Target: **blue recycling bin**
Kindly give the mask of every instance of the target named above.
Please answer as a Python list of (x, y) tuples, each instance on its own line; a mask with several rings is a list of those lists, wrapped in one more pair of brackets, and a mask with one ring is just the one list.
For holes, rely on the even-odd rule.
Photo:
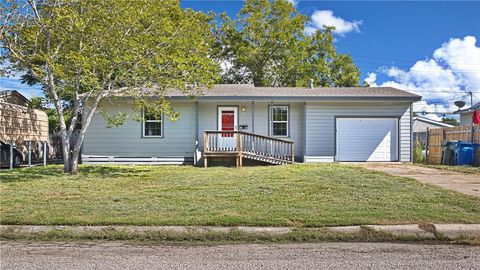
[(475, 164), (476, 154), (479, 144), (466, 142), (458, 142), (455, 147), (455, 165), (459, 166), (466, 165), (473, 165)]

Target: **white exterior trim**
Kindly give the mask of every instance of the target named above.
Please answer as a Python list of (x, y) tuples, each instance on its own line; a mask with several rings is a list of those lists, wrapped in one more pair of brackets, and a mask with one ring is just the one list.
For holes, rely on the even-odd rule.
[[(160, 120), (145, 120), (145, 111), (146, 110), (142, 109), (142, 138), (163, 138), (164, 132), (164, 127), (163, 123), (164, 119), (163, 112)], [(161, 125), (161, 134), (159, 135), (149, 135), (145, 134), (146, 130), (145, 125), (147, 122), (150, 123), (160, 123)]]
[(234, 111), (234, 130), (237, 131), (238, 129), (238, 107), (236, 106), (219, 106), (218, 109), (218, 118), (217, 116), (218, 124), (218, 130), (222, 131), (222, 112), (225, 111)]
[[(273, 104), (269, 106), (269, 111), (268, 115), (269, 119), (269, 136), (279, 138), (288, 138), (290, 135), (290, 105)], [(273, 109), (276, 107), (286, 107), (287, 111), (287, 121), (274, 121), (273, 118)], [(275, 135), (273, 134), (274, 130), (274, 123), (286, 123), (287, 127), (286, 128), (286, 135)]]
[(304, 162), (307, 163), (330, 163), (335, 162), (334, 156), (304, 156)]

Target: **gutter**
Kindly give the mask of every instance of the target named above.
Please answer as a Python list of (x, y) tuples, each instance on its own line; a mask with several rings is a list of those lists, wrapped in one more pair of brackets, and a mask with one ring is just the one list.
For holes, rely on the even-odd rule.
[[(338, 97), (328, 96), (324, 97), (320, 96), (311, 97), (289, 96), (198, 96), (194, 97), (184, 96), (164, 96), (168, 100), (187, 100), (210, 101), (267, 101), (277, 100), (282, 101), (296, 101), (300, 102), (313, 101), (379, 101), (407, 102), (413, 102), (420, 101), (422, 97), (407, 97), (387, 96), (389, 97), (381, 96), (346, 96)], [(134, 98), (132, 97), (124, 97), (127, 98)]]

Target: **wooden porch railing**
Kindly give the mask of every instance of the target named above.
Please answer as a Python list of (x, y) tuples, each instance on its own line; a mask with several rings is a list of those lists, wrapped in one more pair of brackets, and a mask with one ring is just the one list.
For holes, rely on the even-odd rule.
[(274, 164), (278, 164), (293, 163), (295, 154), (294, 149), (294, 142), (287, 140), (241, 131), (205, 131), (204, 136), (204, 166), (208, 167), (208, 157), (235, 157), (237, 166), (243, 166), (243, 157), (266, 162)]

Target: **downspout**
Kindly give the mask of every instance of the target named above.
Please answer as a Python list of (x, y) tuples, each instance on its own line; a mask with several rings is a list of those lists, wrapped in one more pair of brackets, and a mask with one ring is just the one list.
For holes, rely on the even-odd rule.
[(256, 102), (252, 101), (252, 133), (255, 133), (255, 103)]
[(411, 103), (410, 108), (410, 162), (414, 163), (413, 162), (413, 130), (413, 122), (412, 124), (413, 116), (413, 112), (412, 107), (413, 105)]
[(303, 129), (302, 144), (303, 160), (304, 164), (306, 162), (306, 158), (307, 136), (307, 104), (305, 101), (303, 104)]
[(195, 101), (195, 138), (194, 157), (194, 165), (197, 165), (199, 158), (199, 102), (197, 101)]

